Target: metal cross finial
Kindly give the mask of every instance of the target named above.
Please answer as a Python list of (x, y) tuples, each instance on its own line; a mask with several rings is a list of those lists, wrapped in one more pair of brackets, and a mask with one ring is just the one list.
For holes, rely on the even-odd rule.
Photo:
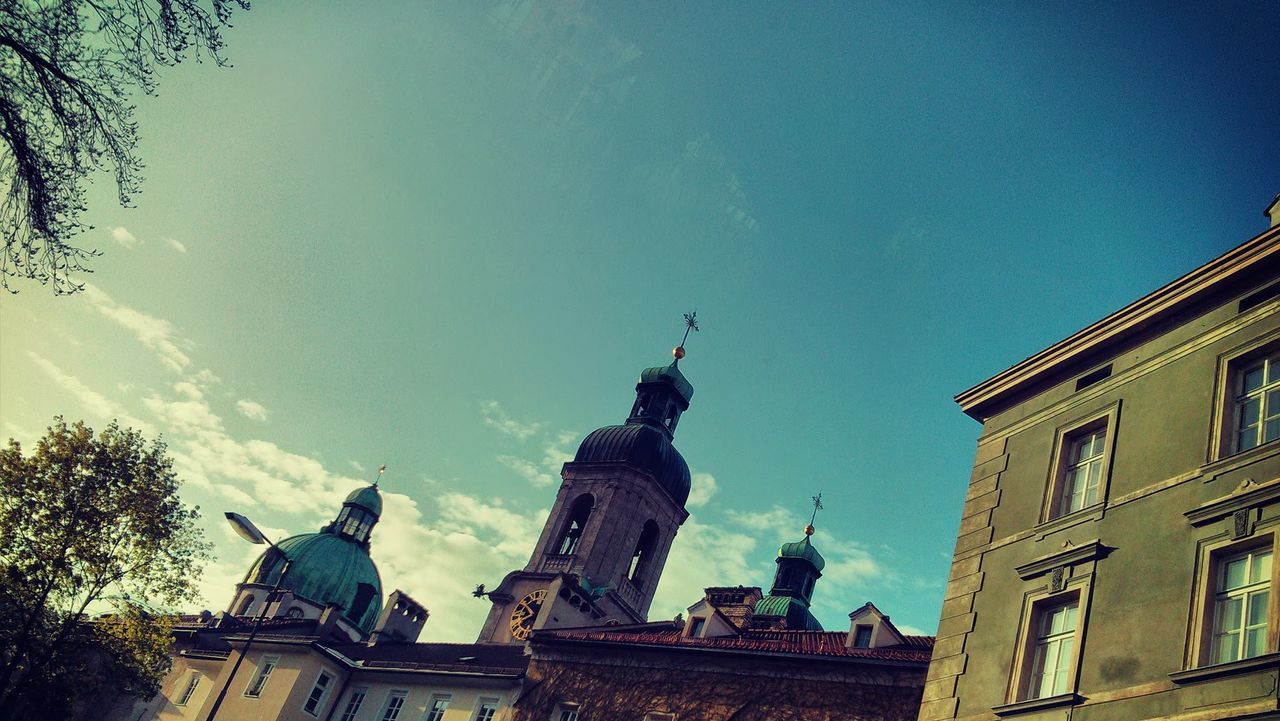
[(816, 517), (817, 512), (824, 509), (822, 502), (822, 493), (820, 492), (817, 496), (812, 497), (813, 511), (811, 515), (810, 524), (811, 527)]
[(379, 468), (377, 472), (377, 477), (372, 485), (377, 486), (387, 468), (386, 464), (384, 462)]
[(682, 339), (680, 345), (682, 348), (687, 339), (690, 331), (700, 331), (696, 317), (697, 313), (695, 310), (689, 313), (684, 313), (683, 316), (686, 326), (686, 330)]

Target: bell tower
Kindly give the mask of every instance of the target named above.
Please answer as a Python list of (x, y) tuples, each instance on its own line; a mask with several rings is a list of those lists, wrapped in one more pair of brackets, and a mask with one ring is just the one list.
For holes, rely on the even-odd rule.
[[(682, 344), (673, 350), (675, 359), (670, 365), (644, 369), (636, 386), (636, 398), (625, 423), (597, 429), (583, 439), (572, 461), (565, 464), (557, 497), (526, 567), (508, 574), (497, 588), (486, 594), (493, 605), (478, 642), (522, 643), (534, 629), (645, 621), (665, 561), (678, 529), (688, 516), (685, 506), (690, 490), (690, 474), (687, 464), (672, 443), (680, 417), (688, 408), (694, 389), (677, 366), (685, 351)], [(697, 329), (692, 316), (685, 316), (692, 329)]]

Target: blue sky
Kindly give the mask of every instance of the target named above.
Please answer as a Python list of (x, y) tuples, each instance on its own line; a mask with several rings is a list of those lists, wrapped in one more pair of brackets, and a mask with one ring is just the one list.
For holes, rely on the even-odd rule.
[(101, 425), (112, 416), (168, 439), (191, 502), (201, 504), (219, 557), (201, 580), (209, 607), (223, 608), (254, 551), (222, 528), (221, 511), (238, 510), (280, 535), (314, 530), (334, 514), (343, 494), (385, 461), (386, 517), (373, 539), (386, 590), (402, 587), (433, 611), (424, 639), (470, 640), (488, 607), (468, 592), (525, 563), (555, 491), (558, 468), (589, 430), (624, 419), (640, 368), (667, 362), (687, 309), (704, 319), (682, 367), (698, 391), (676, 438), (696, 477), (692, 516), (675, 541), (652, 617), (674, 616), (711, 584), (769, 584), (778, 543), (799, 538), (813, 493), (827, 498), (814, 541), (831, 563), (815, 594), (817, 616), (831, 629), (868, 599), (909, 629), (934, 630), (978, 427), (950, 397), (1262, 231), (1261, 210), (1280, 188), (1280, 7), (1273, 3), (1190, 5), (879, 3), (536, 3), (386, 4), (371, 6), (259, 4), (226, 32), (232, 69), (188, 62), (163, 74), (158, 97), (137, 100), (147, 180), (134, 208), (120, 209), (105, 176), (92, 187), (85, 244), (104, 250), (85, 294), (58, 299), (36, 286), (0, 300), (0, 418), (4, 434), (31, 441), (56, 413)]

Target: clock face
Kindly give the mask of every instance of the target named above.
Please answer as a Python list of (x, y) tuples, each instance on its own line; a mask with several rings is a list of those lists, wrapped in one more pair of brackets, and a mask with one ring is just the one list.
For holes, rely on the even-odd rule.
[(547, 594), (546, 589), (541, 589), (532, 592), (525, 596), (517, 605), (510, 618), (509, 626), (512, 637), (517, 640), (526, 640), (533, 628), (534, 623)]

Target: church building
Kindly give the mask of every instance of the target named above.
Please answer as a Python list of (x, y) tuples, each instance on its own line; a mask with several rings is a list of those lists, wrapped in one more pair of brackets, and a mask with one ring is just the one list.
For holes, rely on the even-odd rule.
[(649, 623), (648, 610), (677, 531), (688, 516), (690, 469), (673, 442), (680, 418), (690, 405), (694, 389), (678, 367), (685, 350), (680, 345), (671, 364), (642, 370), (626, 422), (600, 428), (587, 435), (562, 471), (562, 485), (528, 562), (486, 593), (492, 608), (475, 644), (418, 641), (429, 614), (425, 607), (398, 589), (384, 599), (381, 578), (368, 553), (384, 503), (376, 483), (348, 494), (333, 521), (316, 532), (292, 536), (269, 548), (252, 564), (224, 612), (182, 617), (174, 631), (173, 663), (160, 693), (150, 699), (102, 698), (83, 717), (125, 720), (350, 721), (744, 721), (769, 719), (807, 721), (902, 721), (916, 716), (933, 638), (902, 635), (870, 602), (852, 613), (850, 630), (826, 632), (808, 608), (826, 563), (812, 542), (812, 523), (801, 540), (781, 546), (769, 594), (756, 587), (709, 588), (684, 619)]

